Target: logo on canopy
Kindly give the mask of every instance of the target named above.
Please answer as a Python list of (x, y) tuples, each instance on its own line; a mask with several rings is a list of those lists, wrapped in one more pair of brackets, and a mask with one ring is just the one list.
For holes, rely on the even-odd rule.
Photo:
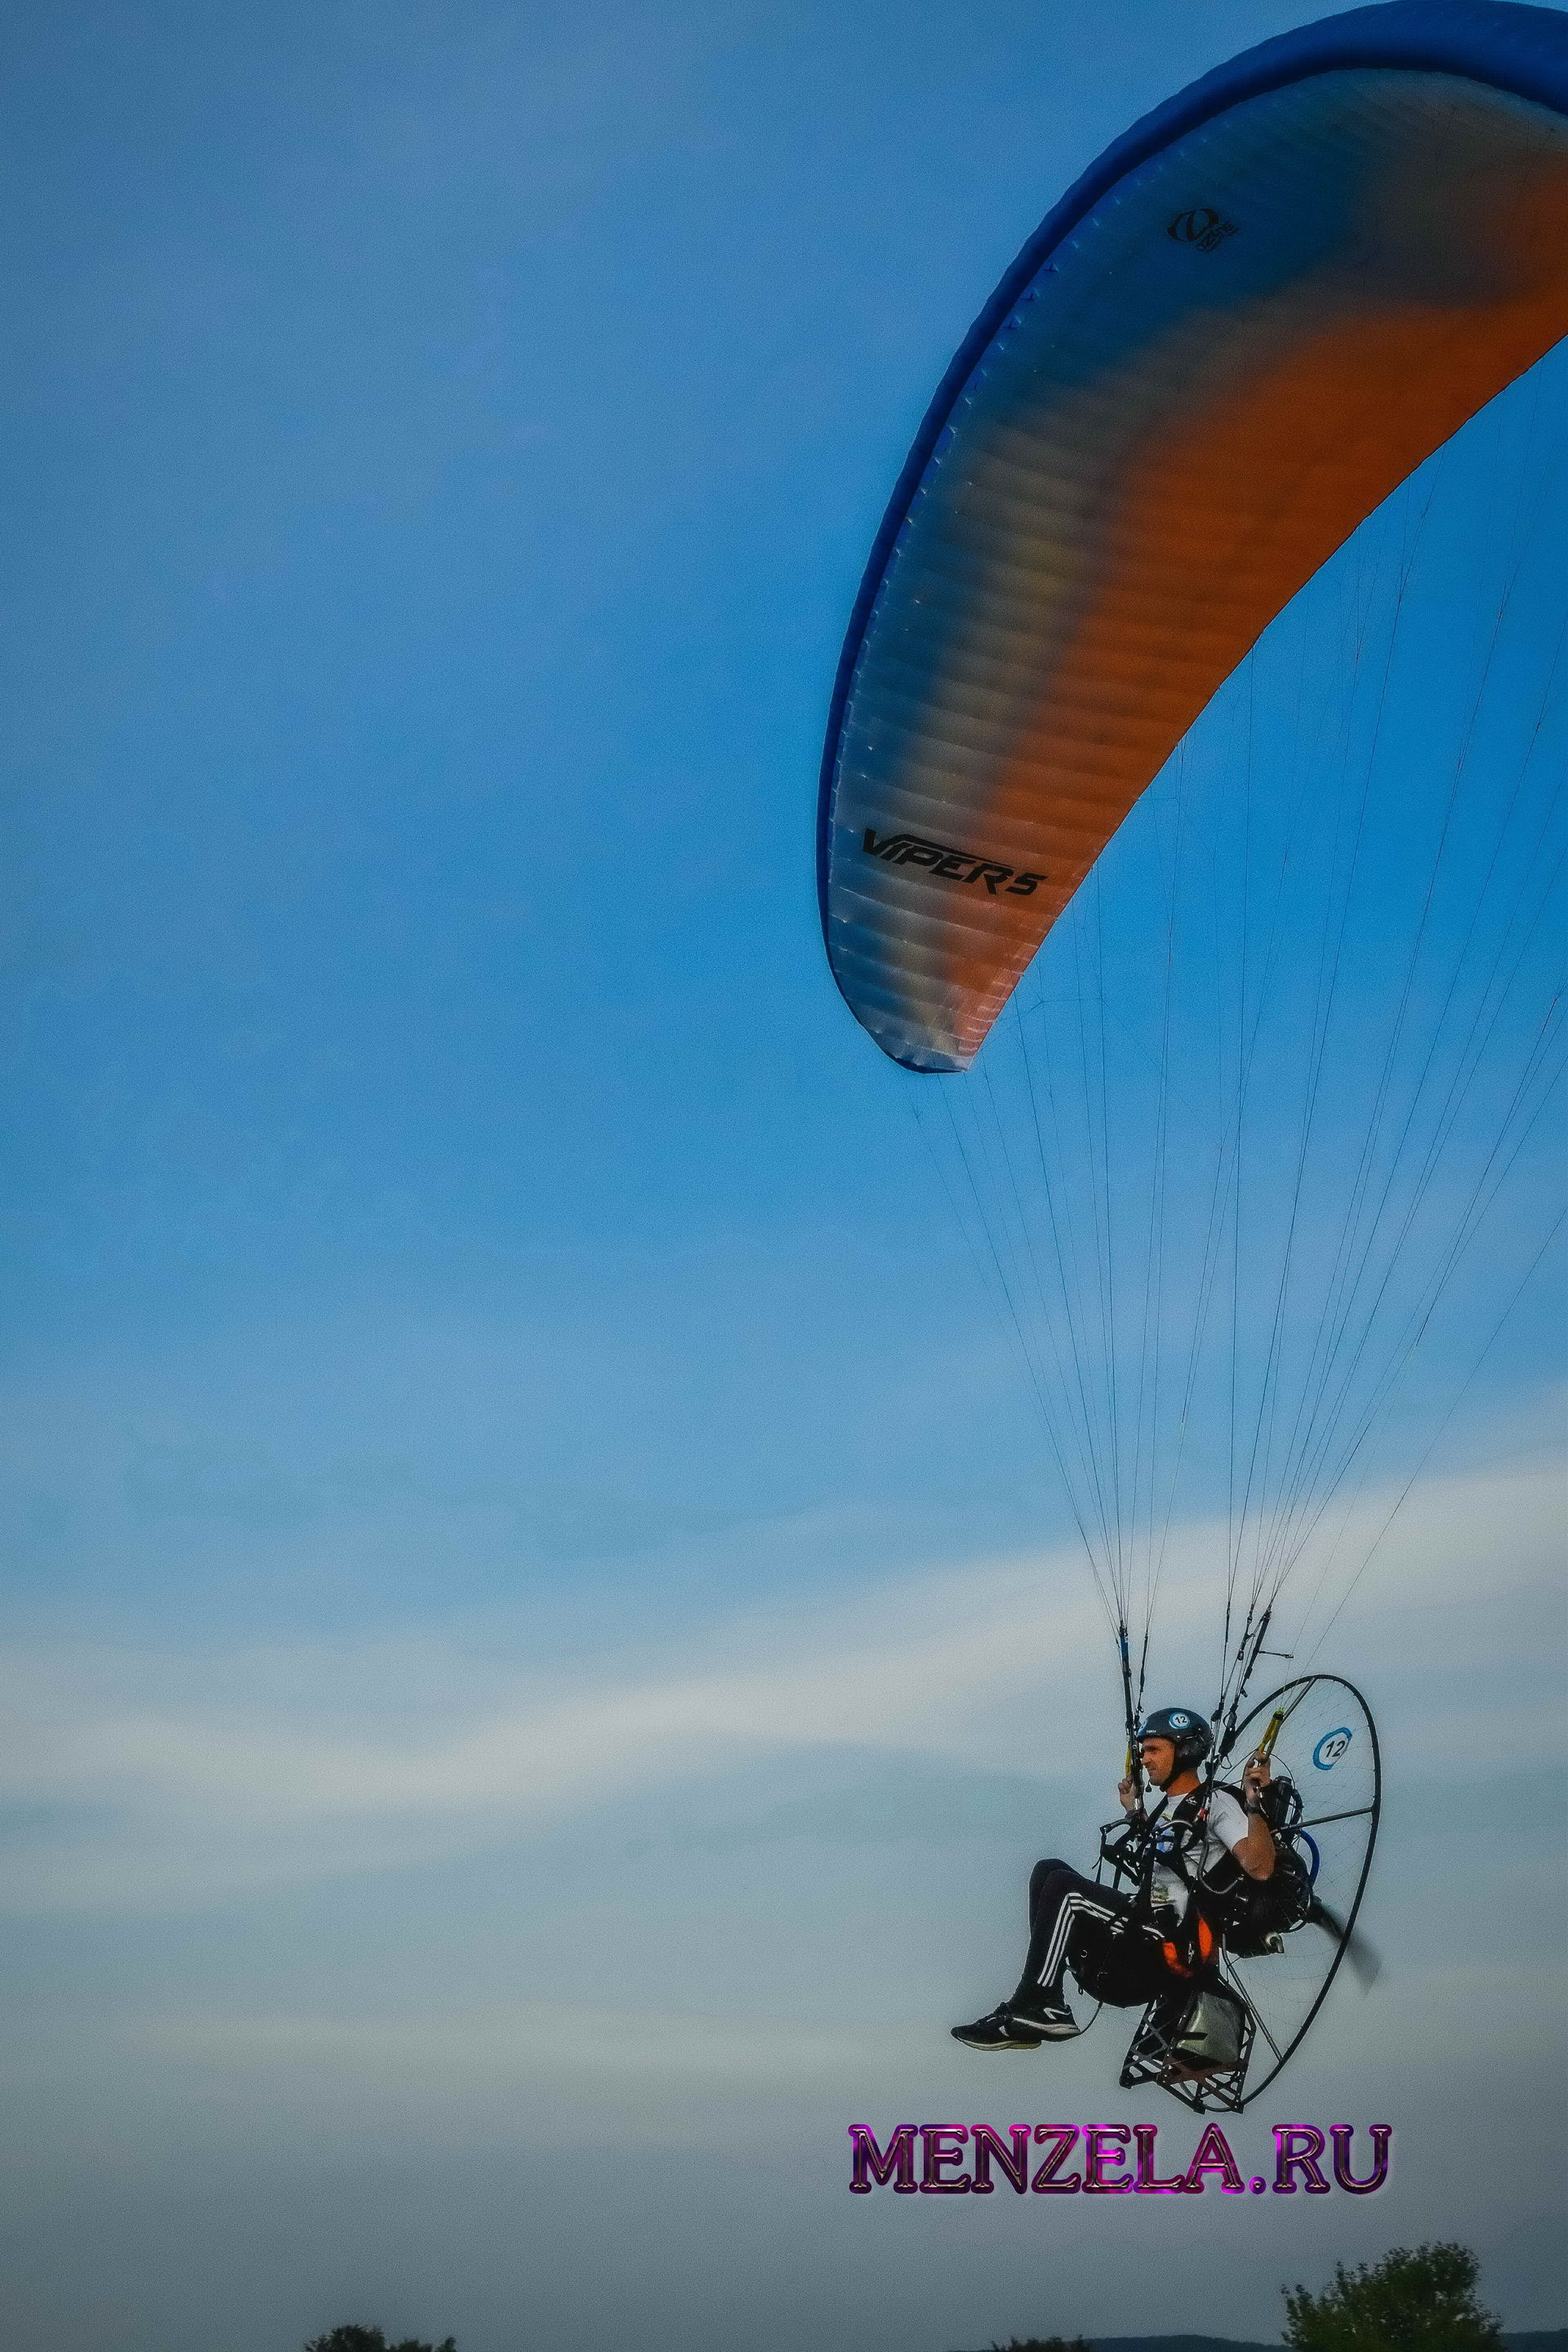
[(1211, 252), (1237, 231), (1237, 224), (1226, 219), (1213, 206), (1199, 205), (1180, 214), (1168, 224), (1167, 235), (1174, 241), (1194, 247), (1201, 251)]
[(982, 880), (988, 895), (995, 895), (999, 886), (1005, 886), (1005, 895), (1030, 896), (1047, 877), (1038, 873), (1019, 871), (1011, 866), (944, 845), (913, 834), (900, 833), (879, 838), (874, 827), (863, 829), (862, 846), (867, 855), (890, 864), (921, 868), (938, 878), (967, 885)]
[(1323, 1735), (1313, 1748), (1312, 1759), (1314, 1764), (1319, 1769), (1329, 1770), (1343, 1757), (1352, 1742), (1353, 1735), (1350, 1727), (1340, 1727)]

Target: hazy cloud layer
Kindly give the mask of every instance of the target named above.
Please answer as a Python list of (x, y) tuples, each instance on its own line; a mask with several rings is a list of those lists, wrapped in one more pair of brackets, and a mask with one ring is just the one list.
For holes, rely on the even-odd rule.
[[(757, 1755), (849, 1748), (926, 1756), (985, 1769), (1010, 1754), (1037, 1771), (1069, 1771), (1114, 1745), (1114, 1692), (1104, 1671), (1105, 1633), (1081, 1560), (1070, 1555), (969, 1563), (889, 1582), (847, 1601), (802, 1601), (789, 1611), (682, 1626), (595, 1666), (516, 1655), (516, 1632), (500, 1614), (460, 1637), (385, 1633), (365, 1643), (14, 1650), (6, 1677), (19, 1696), (1, 1750), (14, 1850), (4, 1898), (12, 1908), (200, 1901), (232, 1888), (411, 1861), (540, 1828), (648, 1787), (724, 1775)], [(1413, 1675), (1427, 1677), (1405, 1737), (1432, 1764), (1458, 1741), (1474, 1768), (1523, 1759), (1562, 1623), (1553, 1582), (1560, 1483), (1550, 1470), (1527, 1470), (1426, 1485), (1414, 1494), (1328, 1640), (1321, 1663), (1350, 1665), (1400, 1705)], [(1215, 1669), (1189, 1629), (1216, 1622), (1218, 1530), (1186, 1529), (1172, 1547), (1154, 1677), (1162, 1688), (1203, 1693)], [(1369, 1536), (1386, 1517), (1389, 1498), (1370, 1497), (1360, 1514)], [(1476, 1609), (1476, 1559), (1485, 1559), (1487, 1606)]]

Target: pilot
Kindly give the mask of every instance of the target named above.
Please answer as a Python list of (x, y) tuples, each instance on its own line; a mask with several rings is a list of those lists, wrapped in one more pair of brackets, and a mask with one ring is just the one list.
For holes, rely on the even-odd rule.
[[(1244, 1767), (1240, 1797), (1220, 1785), (1204, 1786), (1199, 1770), (1214, 1746), (1209, 1725), (1195, 1710), (1177, 1707), (1156, 1710), (1140, 1727), (1138, 1750), (1142, 1774), (1162, 1794), (1142, 1832), (1145, 1868), (1136, 1895), (1092, 1881), (1058, 1859), (1041, 1860), (1033, 1869), (1029, 1892), (1030, 1940), (1018, 1986), (1006, 2001), (971, 2024), (952, 2029), (955, 2039), (976, 2050), (1031, 2049), (1080, 2032), (1063, 1990), (1068, 1970), (1092, 1998), (1118, 2006), (1141, 2006), (1194, 1973), (1193, 1952), (1198, 1919), (1193, 1898), (1199, 1890), (1219, 1896), (1244, 1878), (1262, 1883), (1275, 1872), (1276, 1850), (1263, 1804), (1271, 1772), (1267, 1757), (1255, 1754)], [(1139, 1808), (1138, 1780), (1131, 1774), (1118, 1784), (1121, 1806), (1131, 1817)]]

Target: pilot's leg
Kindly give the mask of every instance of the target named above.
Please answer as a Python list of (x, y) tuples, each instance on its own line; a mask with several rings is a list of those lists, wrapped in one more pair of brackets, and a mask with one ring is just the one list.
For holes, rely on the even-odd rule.
[(1055, 1858), (1038, 1863), (1030, 1879), (1030, 1945), (1019, 1987), (1010, 2000), (971, 2025), (953, 2029), (954, 2037), (975, 2049), (1027, 2048), (1076, 2035), (1079, 2029), (1063, 1995), (1062, 1978), (1080, 1938), (1103, 1936), (1130, 1907), (1130, 1899), (1100, 1885)]
[(1048, 2038), (1062, 2038), (1078, 2029), (1064, 1997), (1064, 1978), (1075, 1957), (1100, 1940), (1131, 1908), (1130, 1897), (1089, 1879), (1060, 1861), (1048, 1860), (1037, 1864), (1030, 1884), (1030, 1941), (1019, 1983), (1007, 2006), (1022, 2023), (1036, 2025)]

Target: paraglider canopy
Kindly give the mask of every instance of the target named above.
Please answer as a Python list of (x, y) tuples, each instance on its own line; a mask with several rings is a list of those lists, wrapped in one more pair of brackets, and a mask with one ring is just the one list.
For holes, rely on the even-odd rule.
[(874, 547), (844, 649), (825, 751), (819, 837), (821, 911), (832, 972), (856, 1016), (894, 1060), (928, 1074), (965, 1069), (1053, 924), (1170, 752), (1275, 615), (1379, 503), (1477, 411), (1568, 332), (1568, 16), (1501, 0), (1392, 0), (1267, 41), (1183, 92), (1114, 144), (1044, 221), (966, 338), (925, 419)]

